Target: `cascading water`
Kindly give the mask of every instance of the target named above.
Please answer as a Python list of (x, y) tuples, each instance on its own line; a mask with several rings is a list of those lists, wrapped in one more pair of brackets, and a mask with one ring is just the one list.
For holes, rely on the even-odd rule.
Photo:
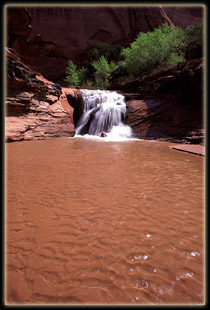
[(89, 135), (97, 137), (105, 137), (112, 140), (117, 140), (131, 138), (132, 134), (132, 130), (129, 126), (125, 124), (126, 118), (126, 107), (125, 100), (124, 96), (113, 91), (89, 90), (85, 90), (81, 90), (83, 95), (84, 105), (84, 109), (83, 114), (80, 120), (77, 125), (76, 132), (76, 136), (81, 135)]

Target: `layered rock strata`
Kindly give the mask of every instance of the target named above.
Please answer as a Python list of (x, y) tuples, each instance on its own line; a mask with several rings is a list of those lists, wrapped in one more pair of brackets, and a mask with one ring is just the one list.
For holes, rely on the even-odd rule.
[(203, 88), (203, 71), (204, 63), (203, 59), (197, 59), (184, 62), (169, 70), (165, 70), (142, 80), (140, 79), (122, 84), (114, 84), (108, 89), (120, 91), (126, 98), (127, 110), (127, 123), (131, 126), (136, 137), (146, 139), (159, 139), (177, 142), (194, 143), (204, 143), (204, 121)]
[(6, 105), (5, 130), (6, 141), (16, 141), (25, 140), (44, 139), (52, 137), (57, 137), (70, 136), (74, 135), (73, 109), (68, 102), (66, 96), (69, 93), (76, 96), (79, 90), (67, 89), (62, 89), (59, 85), (47, 80), (41, 75), (33, 71), (30, 67), (25, 65), (14, 50), (7, 49), (7, 71), (8, 75)]
[[(62, 78), (69, 58), (79, 62), (82, 60), (82, 55), (91, 47), (103, 41), (115, 44), (129, 45), (140, 31), (148, 31), (152, 30), (163, 22), (184, 27), (202, 23), (203, 19), (203, 6), (191, 7), (105, 7), (38, 7), (16, 8), (10, 7), (7, 11), (7, 43), (9, 47), (6, 52), (8, 81), (7, 80), (6, 117), (6, 141), (30, 140), (73, 135), (74, 129), (82, 113), (83, 108), (80, 90), (65, 89), (43, 77), (51, 77), (54, 81)], [(137, 137), (142, 138), (168, 139), (175, 141), (202, 143), (204, 136), (202, 96), (202, 60), (198, 59), (181, 64), (175, 69), (163, 71), (144, 80), (139, 79), (123, 85), (114, 85), (112, 89), (121, 91), (126, 97), (127, 103), (128, 121)]]

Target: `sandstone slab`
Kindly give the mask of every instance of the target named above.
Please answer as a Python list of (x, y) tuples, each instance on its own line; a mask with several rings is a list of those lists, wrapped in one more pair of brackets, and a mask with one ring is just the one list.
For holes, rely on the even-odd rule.
[(178, 145), (174, 145), (170, 146), (170, 148), (181, 151), (187, 152), (193, 154), (204, 156), (205, 156), (205, 147), (202, 145), (197, 145), (181, 144), (176, 144)]

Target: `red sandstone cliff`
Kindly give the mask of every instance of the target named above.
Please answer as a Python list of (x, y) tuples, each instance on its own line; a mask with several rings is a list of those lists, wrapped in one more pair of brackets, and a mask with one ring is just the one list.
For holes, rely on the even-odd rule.
[(6, 108), (5, 127), (6, 141), (16, 141), (25, 140), (44, 139), (54, 137), (72, 136), (74, 133), (73, 109), (68, 102), (66, 96), (68, 94), (75, 96), (78, 90), (68, 89), (63, 89), (52, 82), (47, 80), (41, 75), (34, 71), (28, 66), (25, 65), (14, 50), (6, 49), (8, 75), (7, 86)]
[[(133, 41), (139, 31), (150, 31), (166, 20), (169, 23), (184, 27), (202, 23), (202, 7), (189, 8), (179, 7), (132, 8), (128, 7), (65, 8), (59, 7), (55, 8), (35, 8), (10, 8), (7, 12), (7, 43), (9, 47), (7, 51), (8, 80), (7, 85), (6, 114), (6, 137), (8, 141), (39, 139), (43, 139), (48, 137), (72, 135), (74, 130), (73, 119), (73, 110), (69, 103), (74, 107), (74, 102), (80, 94), (78, 90), (61, 89), (38, 73), (39, 71), (46, 77), (56, 80), (62, 77), (65, 72), (66, 65), (69, 58), (79, 62), (81, 53), (86, 51), (89, 47), (102, 41), (125, 45)], [(202, 88), (201, 67), (195, 65), (192, 69), (181, 68), (177, 72), (186, 72), (182, 74), (170, 74), (160, 77), (154, 77), (154, 81), (134, 82), (122, 91), (127, 92), (128, 106), (128, 121), (138, 137), (149, 138), (165, 138), (169, 137), (173, 140), (186, 138), (190, 141), (201, 141), (203, 137), (201, 89), (198, 97), (194, 97), (196, 86)], [(154, 95), (154, 86), (160, 84), (168, 90), (162, 99), (161, 93)], [(138, 97), (132, 97), (131, 92), (136, 92)], [(184, 104), (187, 97), (188, 106)], [(170, 95), (170, 90), (176, 91)], [(178, 96), (177, 89), (181, 89)], [(152, 95), (157, 97), (153, 100)], [(150, 91), (149, 99), (147, 96)]]
[(94, 6), (90, 7), (84, 6), (38, 7), (26, 6), (26, 8), (20, 8), (9, 6), (6, 11), (8, 28), (7, 31), (7, 46), (16, 50), (21, 55), (21, 59), (32, 66), (35, 71), (41, 72), (46, 78), (55, 82), (64, 79), (68, 59), (71, 59), (78, 64), (81, 64), (83, 56), (89, 48), (103, 41), (113, 44), (119, 44), (125, 47), (134, 40), (139, 32), (146, 32), (152, 30), (165, 22), (186, 28), (186, 27), (203, 23), (203, 5), (188, 7), (157, 6), (153, 7), (133, 6)]
[(10, 48), (6, 48), (7, 76), (7, 81), (6, 86), (7, 90), (6, 105), (5, 130), (6, 141), (16, 141), (23, 140), (44, 139), (54, 137), (72, 136), (74, 133), (73, 108), (69, 105), (66, 95), (75, 97), (79, 94), (79, 90), (69, 89), (64, 89), (43, 77), (44, 76), (32, 69), (30, 65), (36, 60), (43, 57), (52, 51), (56, 46), (53, 42), (45, 41), (38, 35), (32, 39), (28, 39), (33, 30), (31, 26), (31, 16), (27, 9), (23, 8), (10, 8), (7, 12), (7, 44)]
[(158, 139), (167, 140), (175, 142), (194, 143), (199, 144), (204, 142), (204, 125), (203, 102), (203, 81), (204, 59), (202, 58), (183, 62), (174, 67), (152, 75), (144, 80), (139, 79), (123, 84), (114, 84), (108, 88), (120, 92), (126, 97), (127, 113), (127, 123), (131, 126), (136, 137), (144, 139)]
[(76, 7), (30, 7), (28, 9), (31, 14), (31, 24), (34, 31), (30, 34), (30, 38), (37, 34), (41, 34), (43, 39), (54, 42), (57, 47), (50, 52), (45, 58), (39, 59), (33, 64), (33, 68), (40, 72), (50, 80), (57, 81), (64, 77), (68, 59), (71, 59), (79, 65), (83, 55), (90, 47), (98, 44), (99, 42), (104, 41), (113, 44), (119, 44), (125, 47), (134, 40), (139, 32), (145, 32), (150, 31), (157, 27), (162, 23), (167, 22), (184, 28), (193, 25), (202, 23), (203, 15), (202, 6), (198, 7), (141, 7), (137, 6), (132, 7), (116, 6), (105, 7), (101, 6), (91, 7)]
[[(41, 58), (48, 54), (53, 50), (57, 48), (55, 43), (49, 41), (43, 40), (40, 34), (33, 36), (33, 29), (31, 25), (31, 15), (26, 8), (21, 8), (11, 7), (6, 10), (7, 26), (7, 38), (6, 43), (8, 47), (14, 49), (20, 55), (22, 60), (27, 64), (31, 64), (39, 58)], [(29, 38), (32, 33), (32, 36), (29, 40)]]

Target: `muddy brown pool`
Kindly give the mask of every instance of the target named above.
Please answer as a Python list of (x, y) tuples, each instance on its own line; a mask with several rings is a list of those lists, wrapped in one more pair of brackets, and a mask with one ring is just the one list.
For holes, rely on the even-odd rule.
[(59, 139), (10, 143), (6, 145), (5, 228), (5, 253), (6, 257), (5, 296), (7, 304), (195, 304), (204, 304), (204, 254), (205, 250), (204, 233), (205, 212), (204, 203), (204, 157), (177, 151), (169, 148), (170, 143), (146, 141), (106, 142), (79, 138)]

